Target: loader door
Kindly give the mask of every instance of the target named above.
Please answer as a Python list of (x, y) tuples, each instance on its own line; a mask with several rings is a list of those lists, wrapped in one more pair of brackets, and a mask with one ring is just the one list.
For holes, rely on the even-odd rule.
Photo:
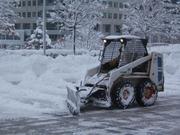
[(120, 41), (116, 40), (118, 41), (108, 41), (107, 45), (105, 47), (102, 55), (101, 64), (101, 68), (100, 73), (106, 73), (113, 69), (117, 68), (119, 63), (120, 50), (121, 46)]
[(124, 50), (121, 54), (122, 54), (121, 57), (119, 64), (119, 67), (123, 66), (130, 63), (131, 62), (141, 58), (147, 55), (148, 54), (146, 49), (143, 43), (143, 40), (139, 39), (126, 39), (125, 49)]
[(159, 53), (152, 53), (152, 59), (150, 69), (150, 79), (156, 84), (158, 91), (164, 91), (164, 80), (163, 65), (163, 55)]

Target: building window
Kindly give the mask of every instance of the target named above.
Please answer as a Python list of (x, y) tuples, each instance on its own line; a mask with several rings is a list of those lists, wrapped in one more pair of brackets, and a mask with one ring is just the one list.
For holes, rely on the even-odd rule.
[(16, 23), (15, 25), (15, 29), (21, 29), (21, 24), (20, 23)]
[(118, 14), (116, 13), (113, 14), (113, 19), (117, 19), (118, 18)]
[(25, 19), (26, 15), (26, 12), (23, 12), (22, 14), (22, 18), (23, 16)]
[(33, 12), (32, 15), (32, 17), (36, 17), (36, 12)]
[(27, 15), (28, 18), (32, 17), (31, 16), (31, 12), (28, 12)]
[(110, 33), (111, 31), (111, 25), (109, 24), (104, 24), (103, 26), (104, 32)]
[(21, 17), (21, 12), (18, 12), (18, 16)]
[(14, 35), (14, 40), (20, 40), (20, 37), (18, 35)]
[(30, 29), (30, 23), (24, 23), (23, 25), (23, 29)]
[(119, 8), (123, 8), (123, 3), (119, 3)]
[(109, 1), (108, 4), (109, 7), (112, 7), (112, 1)]
[(108, 13), (108, 18), (111, 19), (112, 17), (112, 13)]
[(38, 0), (38, 5), (42, 5), (43, 4), (43, 0)]
[(18, 4), (19, 7), (21, 7), (21, 1), (19, 1)]
[(31, 6), (31, 1), (29, 0), (28, 2), (28, 6)]
[(94, 28), (95, 31), (99, 31), (100, 29), (100, 25), (98, 23)]
[(103, 14), (103, 18), (107, 18), (107, 13), (104, 12)]
[(46, 24), (47, 30), (57, 30), (57, 24), (55, 23), (48, 23)]
[(36, 29), (37, 25), (36, 23), (33, 23), (33, 29)]
[(47, 0), (47, 5), (52, 5), (53, 4), (55, 0)]
[(6, 39), (5, 35), (4, 34), (0, 34), (0, 39), (4, 39), (2, 40)]
[(9, 40), (13, 40), (13, 35), (6, 35), (6, 39)]
[(26, 1), (22, 1), (22, 6), (25, 7), (26, 5)]
[(121, 33), (121, 26), (119, 25), (115, 25), (114, 28), (115, 33)]
[(38, 17), (42, 17), (42, 11), (39, 11), (38, 13)]
[(128, 4), (126, 2), (124, 5), (124, 8), (128, 8)]
[(33, 0), (33, 6), (36, 6), (36, 0)]
[(118, 2), (114, 2), (114, 8), (118, 8)]
[(107, 2), (105, 1), (103, 1), (103, 5), (107, 5)]
[(122, 19), (122, 14), (119, 14), (119, 19)]

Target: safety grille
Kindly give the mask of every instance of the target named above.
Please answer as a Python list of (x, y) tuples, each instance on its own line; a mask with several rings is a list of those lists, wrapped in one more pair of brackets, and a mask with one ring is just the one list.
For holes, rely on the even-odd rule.
[(120, 54), (119, 50), (121, 45), (120, 46), (120, 42), (111, 42), (106, 48), (104, 54), (102, 62), (102, 64), (106, 63), (112, 60), (113, 59), (117, 58)]

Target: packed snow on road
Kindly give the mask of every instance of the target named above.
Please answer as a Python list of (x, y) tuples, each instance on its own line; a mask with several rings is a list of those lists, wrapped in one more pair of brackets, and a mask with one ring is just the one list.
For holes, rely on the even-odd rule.
[[(1, 50), (0, 53), (0, 114), (0, 118), (32, 117), (44, 114), (59, 114), (68, 113), (65, 100), (67, 95), (66, 88), (67, 85), (78, 85), (83, 78), (87, 69), (95, 66), (99, 63), (97, 55), (85, 51), (79, 55), (74, 56), (70, 53), (60, 49), (61, 55), (55, 58), (43, 56), (41, 51), (29, 51), (25, 50), (15, 51), (7, 51)], [(149, 48), (149, 51), (156, 51), (160, 52), (164, 54), (165, 82), (165, 92), (159, 94), (159, 97), (162, 97), (174, 95), (180, 95), (179, 86), (180, 88), (180, 45), (168, 45), (170, 46), (153, 47)]]

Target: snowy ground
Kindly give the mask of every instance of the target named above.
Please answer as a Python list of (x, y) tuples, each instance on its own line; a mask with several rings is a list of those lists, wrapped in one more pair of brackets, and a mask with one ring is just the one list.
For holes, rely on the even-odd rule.
[[(39, 51), (7, 51), (1, 50), (0, 53), (0, 118), (30, 117), (50, 113), (54, 113), (59, 114), (68, 112), (65, 104), (66, 94), (66, 85), (78, 84), (82, 78), (88, 68), (92, 67), (98, 64), (98, 57), (93, 57), (94, 53), (88, 53), (85, 51), (80, 55), (75, 56), (69, 54), (70, 52), (63, 50), (56, 52), (62, 54), (55, 59), (48, 57), (43, 56)], [(156, 47), (150, 48), (150, 51), (156, 51), (163, 52), (165, 58), (164, 62), (165, 66), (165, 92), (160, 94), (160, 97), (163, 97), (173, 95), (180, 95), (180, 90), (178, 89), (180, 85), (180, 45), (175, 45), (171, 46), (161, 47)], [(69, 55), (63, 56), (68, 53)]]
[(180, 122), (180, 97), (176, 96), (169, 96), (167, 97), (163, 97), (159, 98), (155, 105), (150, 107), (143, 107), (133, 106), (130, 108), (124, 110), (122, 109), (104, 110), (106, 109), (93, 109), (95, 110), (90, 109), (85, 112), (81, 113), (79, 117), (68, 116), (50, 115), (45, 115), (44, 117), (32, 118), (22, 118), (12, 119), (0, 120), (0, 134), (3, 135), (137, 135), (179, 135), (180, 129), (179, 130)]

